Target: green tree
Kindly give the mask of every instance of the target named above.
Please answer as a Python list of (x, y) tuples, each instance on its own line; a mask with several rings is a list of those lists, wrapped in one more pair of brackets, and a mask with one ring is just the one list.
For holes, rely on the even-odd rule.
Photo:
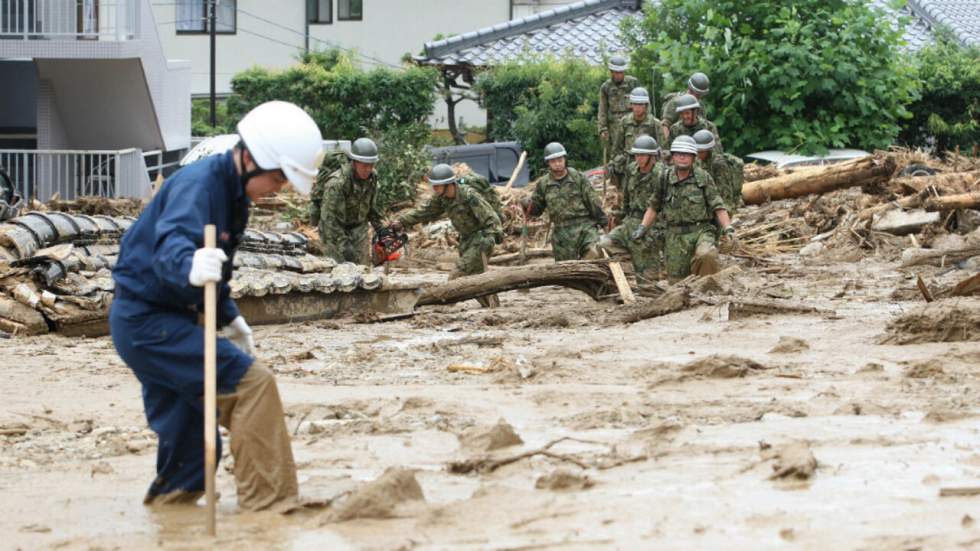
[(517, 140), (528, 152), (528, 165), (535, 176), (545, 170), (542, 153), (545, 144), (554, 141), (561, 142), (568, 150), (570, 164), (577, 168), (592, 168), (602, 163), (602, 146), (598, 138), (596, 127), (599, 88), (606, 77), (604, 68), (592, 66), (580, 59), (566, 58), (562, 59), (524, 59), (494, 67), (478, 76), (475, 86), (490, 117), (489, 136), (494, 141)]
[(766, 149), (794, 150), (803, 153), (819, 152), (828, 147), (882, 148), (892, 144), (909, 113), (905, 107), (915, 95), (915, 83), (906, 56), (900, 55), (901, 28), (893, 28), (892, 19), (862, 0), (798, 0), (774, 3), (768, 0), (664, 0), (646, 5), (643, 17), (624, 21), (624, 37), (631, 50), (634, 74), (659, 74), (662, 80), (654, 87), (659, 91), (685, 90), (687, 77), (694, 71), (703, 71), (712, 79), (708, 102), (726, 148), (739, 154)]
[(305, 108), (318, 124), (325, 138), (353, 140), (362, 136), (371, 137), (379, 143), (381, 159), (378, 166), (380, 193), (384, 207), (415, 196), (415, 184), (424, 172), (429, 160), (424, 148), (430, 134), (427, 119), (433, 110), (438, 73), (432, 68), (409, 67), (402, 70), (383, 68), (364, 71), (357, 67), (346, 53), (337, 49), (303, 55), (297, 64), (281, 70), (272, 70), (255, 67), (235, 75), (232, 80), (233, 95), (227, 100), (227, 124), (230, 128), (253, 107), (270, 100), (290, 101)]
[(929, 146), (931, 139), (938, 152), (959, 147), (967, 150), (980, 143), (980, 48), (963, 46), (947, 32), (940, 32), (935, 43), (915, 53), (914, 61), (921, 92), (920, 97), (908, 107), (913, 116), (904, 126), (901, 137), (904, 143), (916, 146)]

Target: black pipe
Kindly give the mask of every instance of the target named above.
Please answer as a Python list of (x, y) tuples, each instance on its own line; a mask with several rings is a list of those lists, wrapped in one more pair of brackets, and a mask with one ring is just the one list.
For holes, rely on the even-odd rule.
[(217, 0), (210, 0), (209, 5), (209, 13), (208, 17), (209, 23), (210, 53), (210, 123), (212, 130), (216, 125), (216, 8)]

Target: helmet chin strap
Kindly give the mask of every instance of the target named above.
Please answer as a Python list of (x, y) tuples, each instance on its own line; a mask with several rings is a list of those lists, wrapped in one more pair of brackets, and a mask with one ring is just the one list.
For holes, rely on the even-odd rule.
[[(243, 146), (240, 151), (240, 160), (242, 171), (240, 178), (242, 189), (245, 190), (250, 179), (270, 171), (260, 168), (257, 164), (255, 169), (247, 171), (245, 169), (245, 152), (248, 152), (247, 147)], [(253, 158), (250, 152), (249, 153), (249, 158)], [(254, 165), (254, 157), (252, 160)]]

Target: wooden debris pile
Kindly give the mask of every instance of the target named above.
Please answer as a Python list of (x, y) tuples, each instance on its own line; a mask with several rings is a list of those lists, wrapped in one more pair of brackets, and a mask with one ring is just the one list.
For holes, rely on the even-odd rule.
[[(59, 212), (31, 212), (0, 225), (0, 331), (16, 334), (37, 334), (88, 324), (105, 324), (114, 288), (111, 271), (118, 259), (120, 238), (135, 220), (129, 217), (92, 216)], [(284, 295), (292, 292), (327, 294), (380, 290), (387, 284), (385, 276), (364, 267), (348, 263), (340, 264), (308, 253), (309, 239), (300, 233), (279, 233), (247, 230), (234, 262), (237, 269), (230, 285), (233, 298)]]

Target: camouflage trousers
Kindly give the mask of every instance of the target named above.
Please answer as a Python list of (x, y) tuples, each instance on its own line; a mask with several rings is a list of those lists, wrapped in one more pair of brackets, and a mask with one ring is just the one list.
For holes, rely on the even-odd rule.
[(339, 231), (327, 232), (321, 227), (320, 237), (326, 256), (338, 262), (351, 262), (361, 265), (371, 266), (369, 224), (365, 223), (349, 229), (344, 229)]
[(683, 226), (668, 226), (665, 233), (665, 245), (666, 267), (668, 278), (672, 282), (682, 279), (692, 274), (700, 276), (710, 275), (718, 272), (720, 268), (719, 264), (717, 244), (717, 229), (712, 223), (697, 223)]
[[(456, 262), (455, 268), (449, 277), (449, 281), (463, 276), (480, 274), (486, 271), (487, 263), (492, 254), (495, 243), (492, 237), (486, 235), (482, 232), (476, 232), (465, 237), (461, 236), (458, 248), (459, 257)], [(491, 308), (499, 306), (499, 300), (496, 294), (478, 298), (476, 299), (482, 306)]]
[(600, 237), (595, 221), (588, 219), (582, 219), (555, 225), (552, 236), (552, 242), (553, 254), (555, 261), (575, 260), (597, 258), (598, 254), (596, 245)]
[(634, 241), (631, 237), (639, 225), (640, 219), (633, 217), (627, 217), (600, 241), (599, 245), (610, 253), (615, 254), (621, 254), (625, 253), (629, 255), (636, 274), (641, 275), (650, 272), (646, 277), (650, 279), (655, 279), (662, 268), (663, 236), (662, 229), (655, 225), (647, 231), (643, 238)]

